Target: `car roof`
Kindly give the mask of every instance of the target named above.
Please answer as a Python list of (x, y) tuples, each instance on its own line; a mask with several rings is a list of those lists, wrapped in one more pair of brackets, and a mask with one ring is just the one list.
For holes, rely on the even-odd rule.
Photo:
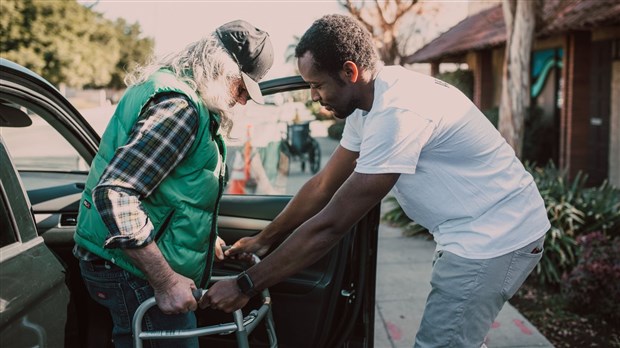
[(8, 60), (4, 58), (0, 58), (0, 65), (2, 68), (2, 70), (12, 70), (13, 73), (17, 72), (19, 74), (26, 75), (31, 78), (43, 83), (52, 88), (56, 90), (58, 89), (49, 82), (36, 73), (27, 68), (20, 65), (12, 61)]

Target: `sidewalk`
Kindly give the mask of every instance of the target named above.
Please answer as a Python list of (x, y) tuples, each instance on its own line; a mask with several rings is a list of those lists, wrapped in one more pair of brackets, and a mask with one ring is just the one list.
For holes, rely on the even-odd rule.
[[(415, 336), (419, 326), (427, 295), (430, 291), (430, 280), (432, 255), (434, 251), (435, 243), (425, 237), (402, 237), (400, 229), (390, 227), (382, 224), (379, 230), (375, 323), (375, 333), (374, 348), (382, 348), (413, 347)], [(554, 347), (551, 343), (528, 321), (513, 307), (507, 303), (500, 312), (489, 333), (485, 342), (488, 348), (509, 347)]]

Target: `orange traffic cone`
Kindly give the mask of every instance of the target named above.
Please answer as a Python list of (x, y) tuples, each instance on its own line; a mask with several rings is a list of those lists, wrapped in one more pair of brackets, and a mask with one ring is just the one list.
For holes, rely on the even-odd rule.
[(251, 177), (250, 171), (252, 158), (251, 131), (252, 125), (247, 125), (246, 140), (243, 151), (243, 159), (239, 151), (236, 152), (229, 184), (230, 185), (229, 194), (246, 194), (246, 186)]
[(238, 150), (235, 154), (232, 171), (230, 176), (229, 185), (229, 194), (245, 194), (245, 188), (246, 178), (244, 170), (244, 162), (239, 151)]

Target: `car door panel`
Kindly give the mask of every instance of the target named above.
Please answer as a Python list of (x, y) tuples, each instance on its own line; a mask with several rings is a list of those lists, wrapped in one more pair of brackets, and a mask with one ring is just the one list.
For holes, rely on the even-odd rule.
[[(352, 262), (373, 263), (374, 252), (371, 246), (366, 249), (364, 257), (356, 256), (352, 259), (352, 247), (372, 237), (372, 231), (364, 231), (364, 227), (356, 226), (342, 239), (340, 243), (319, 260), (305, 269), (289, 277), (270, 288), (270, 293), (273, 300), (273, 314), (276, 325), (276, 330), (280, 347), (323, 347), (339, 335), (347, 335), (344, 331), (333, 331), (336, 326), (334, 320), (347, 320), (343, 309), (348, 306), (353, 306), (349, 291), (352, 284), (356, 284), (360, 281), (351, 276), (351, 269), (360, 267)], [(250, 236), (261, 231), (255, 227), (262, 227), (278, 215), (290, 200), (291, 196), (249, 196), (225, 195), (222, 199), (219, 221), (219, 235), (230, 245), (241, 237)], [(209, 310), (198, 311), (199, 321), (203, 326), (231, 319), (227, 315)], [(242, 264), (234, 263), (216, 263), (214, 270), (215, 275), (229, 275), (238, 273), (243, 270)], [(252, 336), (252, 346), (268, 346), (268, 341), (263, 329), (258, 328)], [(202, 340), (207, 344), (224, 345), (227, 341), (223, 338), (208, 338)], [(360, 223), (372, 226), (366, 216)], [(378, 207), (369, 215), (377, 219)], [(253, 302), (254, 308), (259, 304)], [(251, 302), (248, 308), (253, 308)]]
[(2, 165), (0, 169), (0, 197), (2, 208), (2, 242), (0, 253), (0, 341), (4, 347), (47, 346), (64, 346), (69, 291), (65, 284), (65, 269), (44, 243), (43, 239), (37, 235), (35, 226), (24, 191), (0, 137), (0, 161)]
[[(242, 222), (246, 223), (251, 218), (243, 217), (244, 212), (252, 212), (252, 216), (258, 218), (253, 220), (256, 222), (256, 226), (264, 226), (278, 215), (290, 200), (291, 196), (249, 196), (227, 195), (222, 198), (222, 206), (218, 219), (218, 232), (221, 238), (229, 244), (233, 243), (241, 237), (250, 236), (258, 233), (261, 230), (249, 229), (241, 229)], [(317, 287), (324, 283), (329, 283), (328, 279), (329, 275), (325, 274), (325, 270), (331, 270), (333, 264), (337, 263), (336, 257), (337, 252), (334, 251), (289, 279), (285, 282), (277, 285), (273, 290), (274, 292), (281, 288), (291, 291), (296, 289), (296, 292), (309, 293), (313, 287)], [(236, 228), (224, 227), (229, 225), (236, 226), (230, 223), (238, 218), (239, 223)], [(262, 210), (254, 209), (260, 206)], [(222, 220), (228, 223), (223, 225)]]
[[(64, 346), (65, 325), (67, 318), (67, 308), (69, 301), (69, 291), (65, 284), (65, 272), (62, 266), (45, 245), (42, 238), (38, 238), (31, 242), (22, 244), (19, 248), (19, 252), (14, 255), (3, 255), (0, 264), (0, 276), (2, 303), (2, 320), (0, 324), (0, 341), (3, 347), (28, 347), (41, 346), (59, 347)], [(28, 275), (28, 281), (24, 281), (24, 275)]]

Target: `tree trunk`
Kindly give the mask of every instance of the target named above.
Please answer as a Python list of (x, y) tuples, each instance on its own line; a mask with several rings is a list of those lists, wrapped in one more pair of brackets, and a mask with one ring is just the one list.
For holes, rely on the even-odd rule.
[(530, 104), (530, 60), (535, 22), (536, 1), (503, 0), (503, 10), (507, 33), (501, 100), (499, 112), (499, 131), (514, 150), (519, 158), (522, 154), (525, 113)]

